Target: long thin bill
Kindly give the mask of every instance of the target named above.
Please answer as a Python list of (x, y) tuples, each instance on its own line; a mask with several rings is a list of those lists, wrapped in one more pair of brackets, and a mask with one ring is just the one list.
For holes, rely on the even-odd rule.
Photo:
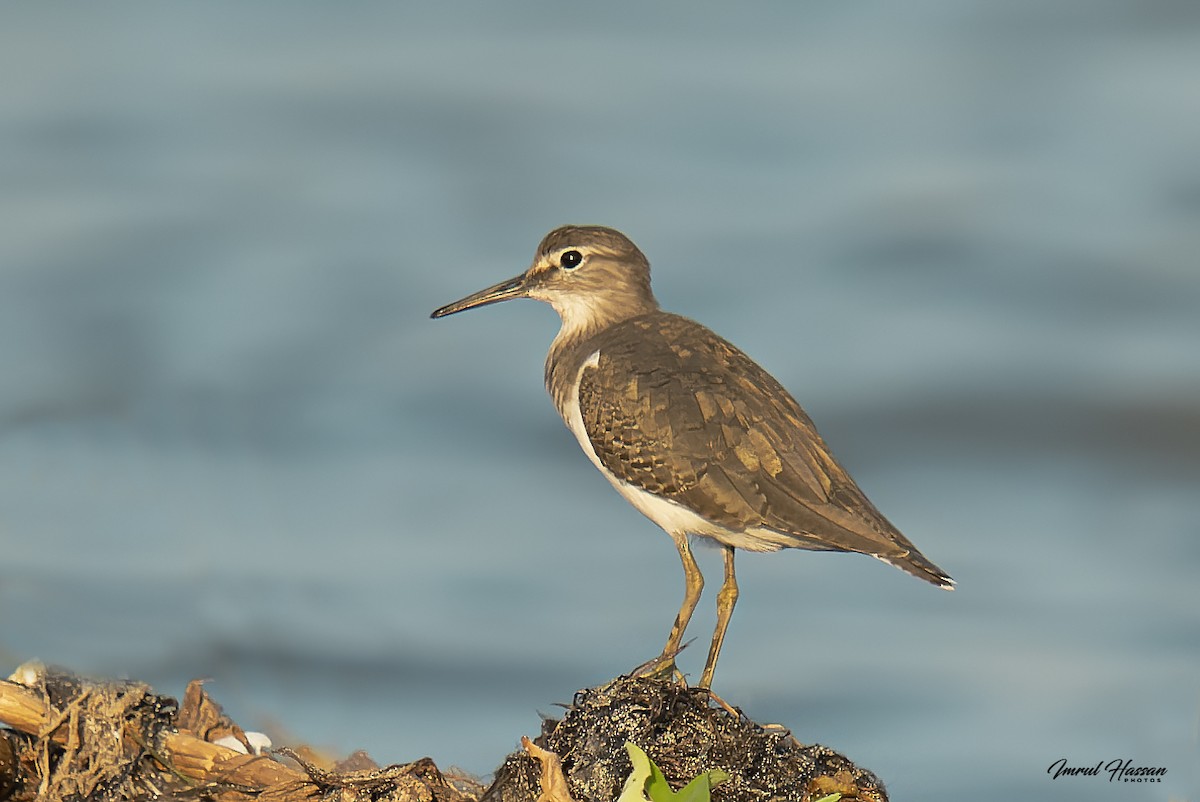
[(473, 308), (525, 296), (525, 276), (524, 274), (487, 288), (435, 310), (430, 317), (435, 319), (443, 317)]

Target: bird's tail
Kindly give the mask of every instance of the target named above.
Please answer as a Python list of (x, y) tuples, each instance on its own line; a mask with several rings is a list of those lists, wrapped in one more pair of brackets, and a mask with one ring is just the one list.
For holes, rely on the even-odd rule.
[(879, 559), (912, 575), (946, 590), (955, 590), (955, 582), (948, 574), (914, 548), (900, 554), (884, 555), (874, 555)]

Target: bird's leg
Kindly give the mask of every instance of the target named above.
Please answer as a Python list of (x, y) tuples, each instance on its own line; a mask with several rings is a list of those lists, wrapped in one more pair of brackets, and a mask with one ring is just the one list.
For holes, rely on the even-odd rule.
[(679, 553), (685, 574), (685, 596), (660, 659), (660, 664), (663, 668), (670, 667), (673, 673), (675, 656), (679, 650), (686, 629), (700, 598), (704, 584), (703, 577), (692, 553), (686, 533), (670, 533)]
[(706, 689), (710, 687), (717, 662), (731, 616), (739, 594), (734, 567), (735, 550), (732, 546), (724, 545), (724, 582), (717, 596), (717, 621), (709, 653), (699, 686)]

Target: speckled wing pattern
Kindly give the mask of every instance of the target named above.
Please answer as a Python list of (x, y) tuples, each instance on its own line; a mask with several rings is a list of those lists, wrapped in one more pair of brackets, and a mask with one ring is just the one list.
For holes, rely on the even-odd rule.
[(810, 419), (785, 389), (746, 355), (699, 324), (678, 316), (660, 313), (630, 319), (605, 330), (594, 366), (582, 371), (578, 392), (583, 424), (599, 460), (621, 480), (689, 508), (718, 526), (736, 533), (765, 529), (783, 536), (762, 544), (764, 550), (785, 546), (805, 549), (851, 551), (874, 555), (934, 584), (948, 584), (948, 577), (924, 557), (876, 509), (832, 456)]

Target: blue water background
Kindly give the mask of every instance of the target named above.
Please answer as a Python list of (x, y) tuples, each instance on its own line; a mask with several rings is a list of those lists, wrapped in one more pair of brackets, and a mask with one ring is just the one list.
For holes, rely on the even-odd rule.
[[(1200, 799), (1200, 6), (1191, 2), (913, 2), (905, 3), (653, 4), (9, 4), (0, 30), (0, 657), (5, 671), (33, 656), (93, 674), (137, 677), (175, 694), (197, 675), (241, 722), (341, 753), (363, 747), (383, 763), (431, 757), (485, 775), (560, 702), (657, 654), (677, 608), (683, 583), (671, 542), (608, 488), (559, 422), (541, 386), (542, 358), (558, 322), (546, 306), (522, 301), (433, 323), (430, 309), (525, 269), (542, 234), (565, 221), (621, 227), (652, 258), (659, 300), (740, 344), (792, 390), (878, 506), (960, 583), (950, 595), (865, 557), (794, 552), (739, 558), (742, 591), (715, 688), (758, 720), (779, 722), (878, 771), (897, 800)], [(1083, 765), (1119, 757), (1170, 770), (1161, 786), (1046, 776), (1058, 757)], [(703, 552), (710, 585), (681, 665), (695, 677), (703, 661), (720, 558)]]

